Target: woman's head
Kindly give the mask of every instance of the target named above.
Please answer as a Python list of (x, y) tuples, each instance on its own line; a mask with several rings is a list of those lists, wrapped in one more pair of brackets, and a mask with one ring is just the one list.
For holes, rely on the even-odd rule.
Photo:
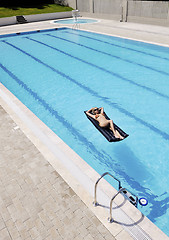
[(95, 114), (99, 114), (99, 109), (96, 107), (92, 109), (92, 112), (95, 116)]

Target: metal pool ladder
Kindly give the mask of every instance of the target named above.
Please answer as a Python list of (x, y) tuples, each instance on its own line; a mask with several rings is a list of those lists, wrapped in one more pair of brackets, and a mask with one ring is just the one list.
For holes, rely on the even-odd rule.
[(74, 25), (73, 23), (72, 29), (76, 29), (80, 28), (80, 25), (78, 21), (78, 17), (80, 17), (80, 13), (78, 9), (74, 10), (72, 10), (72, 16), (74, 20)]
[(111, 174), (108, 172), (106, 172), (102, 174), (100, 178), (96, 181), (94, 191), (94, 203), (93, 201), (94, 206), (99, 206), (99, 203), (97, 201), (97, 186), (99, 182), (104, 176), (108, 175), (118, 182), (118, 191), (112, 198), (110, 202), (110, 218), (109, 216), (108, 220), (110, 223), (113, 222), (112, 213), (112, 204), (114, 199), (121, 193), (122, 193), (125, 198), (136, 207), (137, 207), (138, 203), (138, 201), (139, 201), (137, 196), (133, 193), (125, 188), (122, 188), (121, 183), (120, 181)]

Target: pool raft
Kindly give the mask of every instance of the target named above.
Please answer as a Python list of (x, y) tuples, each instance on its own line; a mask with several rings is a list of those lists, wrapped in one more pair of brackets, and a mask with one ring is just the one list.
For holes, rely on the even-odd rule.
[[(84, 112), (89, 120), (93, 123), (93, 124), (102, 134), (109, 142), (115, 142), (123, 140), (129, 136), (127, 133), (126, 133), (114, 123), (114, 128), (119, 132), (122, 137), (124, 137), (123, 139), (117, 138), (115, 137), (113, 132), (110, 128), (106, 127), (100, 127), (99, 122), (88, 115), (87, 114), (85, 110)], [(104, 111), (104, 115), (107, 120), (109, 120), (111, 119), (107, 116), (105, 112)]]

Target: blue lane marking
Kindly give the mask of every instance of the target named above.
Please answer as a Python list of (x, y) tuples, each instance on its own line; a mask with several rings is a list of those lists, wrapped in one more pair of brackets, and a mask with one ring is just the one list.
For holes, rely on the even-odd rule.
[(1, 38), (3, 39), (4, 38), (8, 38), (9, 40), (9, 37), (22, 37), (24, 35), (33, 35), (39, 33), (51, 32), (56, 31), (62, 31), (66, 29), (68, 29), (64, 27), (62, 28), (46, 29), (42, 30), (38, 30), (25, 32), (21, 32), (9, 34), (0, 35), (0, 42), (2, 41)]
[(133, 85), (139, 87), (143, 88), (143, 89), (158, 95), (161, 97), (166, 98), (168, 100), (169, 100), (169, 96), (165, 94), (163, 94), (157, 91), (156, 90), (141, 84), (135, 82), (130, 79), (124, 77), (119, 74), (115, 73), (104, 68), (89, 62), (78, 57), (72, 55), (55, 47), (49, 45), (40, 41), (33, 39), (29, 37), (25, 37), (25, 38), (42, 45), (52, 49), (65, 55), (75, 59), (88, 65), (98, 69), (105, 72), (109, 74), (111, 74), (111, 76), (114, 76), (126, 82), (128, 82)]
[(75, 41), (65, 39), (60, 37), (55, 36), (51, 34), (45, 34), (45, 35), (58, 39), (71, 43), (72, 43), (81, 47), (83, 47), (96, 52), (106, 55), (111, 57), (125, 62), (130, 63), (134, 65), (138, 65), (137, 66), (145, 68), (149, 70), (157, 72), (161, 74), (169, 76), (169, 73), (159, 70), (156, 69), (152, 67), (141, 64), (130, 60), (126, 59), (113, 55), (109, 53), (107, 53), (103, 51), (90, 47), (79, 43), (73, 42)]
[[(129, 50), (135, 52), (143, 54), (157, 58), (158, 58), (169, 61), (169, 58), (159, 56), (149, 53), (131, 48), (123, 46), (121, 46), (117, 44), (112, 43), (105, 41), (95, 38), (83, 35), (78, 33), (78, 34), (74, 32), (66, 31), (63, 32), (66, 33), (74, 35), (80, 36), (84, 38), (90, 39), (96, 41), (106, 44), (114, 46), (120, 48)], [(78, 30), (74, 30), (72, 31), (76, 31)]]
[(164, 132), (150, 124), (139, 118), (125, 109), (110, 101), (105, 97), (100, 96), (98, 93), (86, 86), (78, 82), (69, 76), (52, 67), (35, 57), (23, 50), (10, 43), (6, 42), (8, 41), (2, 41), (5, 43), (16, 49), (21, 52), (35, 60), (37, 62), (44, 65), (46, 67), (65, 78), (74, 83), (81, 88), (98, 98), (105, 102), (109, 105), (119, 110), (119, 111), (137, 121), (143, 125), (147, 127), (156, 133), (162, 136), (164, 139), (169, 140), (169, 134), (168, 134), (165, 132)]

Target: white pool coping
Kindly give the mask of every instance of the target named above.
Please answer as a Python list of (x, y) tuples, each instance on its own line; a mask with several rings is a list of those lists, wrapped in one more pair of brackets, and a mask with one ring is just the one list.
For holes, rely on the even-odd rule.
[[(88, 18), (90, 17), (86, 18), (88, 17), (84, 18), (83, 16), (83, 18), (79, 17), (80, 18), (77, 18), (77, 20), (74, 20), (74, 18), (69, 18), (61, 19), (53, 20), (49, 23), (62, 25), (64, 24), (68, 25), (72, 25), (77, 22), (77, 23), (82, 24), (92, 24), (100, 22), (100, 20), (98, 19)], [(88, 21), (90, 22), (79, 22), (78, 23), (78, 19), (82, 20), (93, 20), (92, 22)], [(73, 22), (70, 21), (72, 20)]]
[[(109, 216), (109, 208), (110, 200), (117, 191), (106, 181), (103, 179), (99, 184), (98, 199), (100, 203), (107, 207), (94, 207), (92, 203), (94, 195), (94, 185), (96, 180), (101, 176), (93, 169), (68, 146), (54, 133), (39, 119), (9, 91), (0, 83), (0, 103), (2, 106), (21, 129), (25, 134), (33, 143), (49, 162), (63, 178), (76, 193), (106, 227), (112, 234), (112, 235), (118, 239), (136, 239), (140, 240), (145, 239), (169, 239), (164, 233), (129, 202), (125, 200), (121, 194), (115, 199), (113, 207), (113, 217), (116, 222), (110, 223), (106, 220)], [(50, 29), (51, 25), (47, 27)]]

